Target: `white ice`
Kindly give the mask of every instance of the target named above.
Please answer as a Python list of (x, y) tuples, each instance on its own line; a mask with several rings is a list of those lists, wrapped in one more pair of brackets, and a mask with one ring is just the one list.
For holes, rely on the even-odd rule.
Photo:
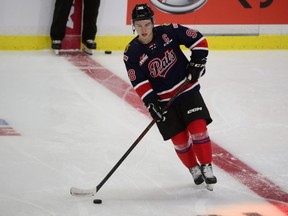
[[(104, 216), (170, 216), (174, 215), (189, 216), (225, 215), (234, 216), (256, 213), (262, 216), (286, 215), (273, 205), (234, 179), (226, 172), (214, 165), (214, 172), (218, 179), (213, 192), (209, 192), (201, 186), (195, 186), (191, 176), (178, 159), (170, 142), (163, 142), (155, 125), (146, 135), (117, 170), (93, 198), (81, 198), (73, 197), (68, 193), (71, 186), (90, 188), (96, 186), (111, 169), (151, 121), (147, 116), (141, 113), (69, 62), (63, 57), (54, 55), (51, 51), (9, 52), (0, 53), (0, 119), (4, 119), (20, 136), (0, 136), (0, 216), (87, 216), (91, 215)], [(214, 121), (208, 128), (212, 140), (279, 186), (288, 194), (287, 154), (288, 108), (288, 78), (287, 69), (288, 51), (273, 50), (275, 51), (210, 51), (206, 75), (201, 78), (202, 92)], [(106, 55), (100, 51), (96, 51), (92, 58), (129, 83), (122, 59), (122, 52), (114, 51), (112, 55)], [(96, 205), (91, 202), (96, 198), (104, 200), (101, 205)]]

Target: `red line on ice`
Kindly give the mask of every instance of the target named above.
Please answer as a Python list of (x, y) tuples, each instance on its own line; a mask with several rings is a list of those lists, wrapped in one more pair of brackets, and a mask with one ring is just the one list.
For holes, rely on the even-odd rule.
[[(265, 198), (269, 202), (275, 206), (288, 216), (288, 194), (268, 178), (259, 173), (249, 166), (227, 151), (217, 144), (212, 141), (214, 155), (213, 156), (213, 163), (228, 173), (241, 183), (246, 186), (261, 197)], [(142, 102), (130, 84), (123, 80), (82, 52), (63, 52), (62, 54), (74, 65), (89, 76), (107, 88), (139, 111), (149, 116)]]

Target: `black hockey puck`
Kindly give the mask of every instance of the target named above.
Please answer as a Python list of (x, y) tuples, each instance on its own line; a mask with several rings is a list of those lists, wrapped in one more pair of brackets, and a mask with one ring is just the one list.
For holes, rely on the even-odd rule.
[(100, 199), (94, 199), (93, 202), (95, 204), (101, 204), (102, 202), (102, 200)]
[(108, 54), (112, 54), (112, 51), (111, 50), (107, 50), (103, 53)]

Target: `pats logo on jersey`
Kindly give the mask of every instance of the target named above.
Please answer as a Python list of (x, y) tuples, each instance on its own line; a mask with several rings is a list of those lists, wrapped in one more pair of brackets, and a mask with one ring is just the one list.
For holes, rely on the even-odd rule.
[(208, 0), (150, 0), (151, 3), (160, 10), (161, 10), (168, 13), (177, 14), (181, 14), (194, 11), (198, 9), (204, 5)]
[(177, 60), (177, 56), (175, 54), (173, 50), (166, 50), (164, 56), (161, 60), (160, 58), (155, 58), (150, 61), (148, 65), (149, 73), (150, 71), (150, 76), (154, 78), (160, 77), (164, 77), (165, 78), (167, 74), (171, 67), (175, 64)]

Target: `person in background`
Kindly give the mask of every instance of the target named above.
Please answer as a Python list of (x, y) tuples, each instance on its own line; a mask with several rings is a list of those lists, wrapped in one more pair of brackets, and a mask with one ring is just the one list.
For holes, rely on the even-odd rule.
[[(95, 37), (97, 32), (97, 21), (98, 13), (100, 5), (100, 0), (83, 0), (84, 6), (83, 18), (82, 35), (82, 39), (83, 51), (87, 53), (92, 55), (94, 50), (96, 49)], [(64, 40), (66, 30), (66, 26), (72, 5), (73, 5), (73, 0), (56, 0), (55, 5), (52, 23), (50, 30), (50, 36), (52, 41), (51, 48), (57, 52), (61, 49), (61, 45), (63, 38)]]
[[(208, 190), (213, 190), (213, 186), (217, 181), (212, 169), (212, 147), (206, 126), (212, 122), (209, 112), (200, 93), (200, 88), (199, 79), (206, 71), (205, 66), (208, 54), (208, 44), (205, 38), (199, 31), (185, 27), (179, 24), (171, 24), (154, 27), (154, 13), (148, 4), (137, 4), (132, 11), (132, 23), (133, 33), (136, 29), (138, 35), (128, 44), (124, 52), (123, 58), (129, 78), (133, 87), (146, 106), (152, 117), (156, 122), (159, 130), (162, 136), (165, 141), (171, 139), (178, 157), (191, 173), (196, 185), (200, 185), (205, 181)], [(185, 81), (190, 80), (184, 89), (177, 97), (166, 112), (162, 112), (162, 109)], [(180, 45), (184, 45), (191, 50), (190, 62), (181, 50)]]

